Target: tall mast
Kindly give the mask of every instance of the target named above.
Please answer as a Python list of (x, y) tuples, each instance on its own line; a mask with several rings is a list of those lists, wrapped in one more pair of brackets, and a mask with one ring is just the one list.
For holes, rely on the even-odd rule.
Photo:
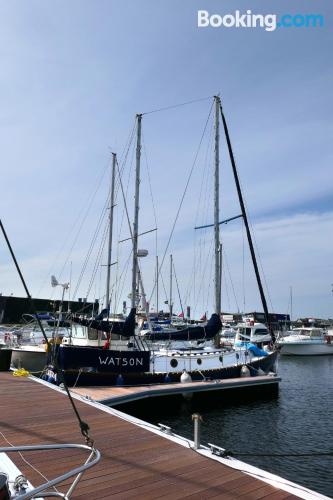
[(110, 287), (111, 265), (112, 239), (113, 227), (113, 221), (114, 199), (115, 178), (116, 164), (116, 154), (112, 152), (112, 172), (111, 176), (110, 197), (110, 204), (109, 227), (108, 251), (107, 269), (106, 290), (106, 308), (110, 311)]
[(137, 275), (137, 263), (138, 241), (138, 226), (139, 204), (139, 197), (140, 175), (141, 146), (141, 128), (142, 114), (137, 114), (137, 135), (136, 158), (136, 171), (135, 194), (135, 209), (134, 213), (133, 234), (133, 254), (132, 277), (132, 284), (131, 307), (134, 308), (136, 307)]
[(169, 302), (170, 320), (171, 322), (172, 320), (173, 309), (172, 298), (172, 280), (173, 262), (173, 257), (171, 253), (170, 258), (170, 287)]
[(221, 281), (220, 258), (220, 245), (219, 222), (219, 124), (220, 102), (220, 98), (215, 95), (215, 167), (214, 200), (214, 229), (215, 251), (215, 274), (214, 272), (215, 280), (215, 313), (220, 315), (221, 311)]
[(256, 277), (260, 295), (262, 304), (264, 311), (265, 316), (265, 320), (270, 330), (273, 342), (275, 342), (275, 336), (272, 328), (270, 322), (267, 304), (261, 280), (259, 270), (257, 263), (249, 225), (242, 194), (239, 180), (236, 166), (231, 144), (229, 133), (226, 121), (221, 104), (220, 106), (220, 110), (225, 134), (228, 148), (229, 155), (231, 163), (238, 196), (246, 231), (252, 260)]
[(156, 307), (157, 315), (158, 317), (159, 309), (159, 262), (158, 255), (156, 255)]

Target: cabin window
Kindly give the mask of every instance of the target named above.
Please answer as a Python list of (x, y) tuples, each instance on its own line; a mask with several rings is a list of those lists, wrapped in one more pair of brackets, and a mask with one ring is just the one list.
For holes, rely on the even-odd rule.
[(98, 340), (98, 331), (96, 330), (88, 330), (88, 339), (91, 340)]
[(175, 368), (176, 366), (177, 368), (178, 363), (179, 362), (175, 359), (172, 359), (170, 362), (171, 367)]
[(263, 335), (268, 334), (268, 333), (267, 329), (259, 329), (259, 328), (255, 330), (254, 335)]
[(79, 327), (77, 329), (76, 325), (73, 325), (72, 331), (71, 333), (73, 337), (80, 338), (85, 338), (84, 332), (83, 328)]
[(202, 359), (200, 358), (197, 359), (197, 364), (200, 365), (202, 364)]

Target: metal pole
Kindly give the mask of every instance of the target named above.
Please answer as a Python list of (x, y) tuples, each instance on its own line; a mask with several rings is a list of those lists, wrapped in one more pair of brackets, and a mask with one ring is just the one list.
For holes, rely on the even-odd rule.
[(220, 106), (220, 110), (225, 134), (228, 148), (229, 155), (231, 163), (238, 196), (246, 230), (247, 237), (249, 245), (250, 251), (258, 286), (262, 304), (263, 306), (265, 316), (265, 320), (271, 333), (272, 341), (275, 342), (275, 335), (270, 323), (270, 321), (267, 304), (261, 280), (259, 270), (257, 263), (253, 244), (250, 230), (242, 194), (235, 161), (233, 153), (228, 129), (225, 117), (223, 111), (221, 104)]
[[(220, 308), (222, 309), (222, 261), (223, 257), (222, 248), (222, 243), (220, 243), (219, 252), (219, 272), (220, 272), (219, 276), (219, 280), (220, 298)], [(222, 312), (222, 310), (220, 311)]]
[(111, 265), (112, 239), (113, 227), (113, 221), (114, 199), (115, 178), (116, 164), (116, 154), (112, 152), (112, 170), (110, 192), (110, 206), (109, 225), (109, 229), (108, 252), (107, 268), (106, 291), (106, 307), (108, 310), (108, 317), (110, 313), (110, 287)]
[(199, 414), (196, 413), (192, 415), (192, 421), (194, 421), (194, 449), (196, 450), (200, 448), (201, 428), (202, 416)]
[(170, 258), (170, 287), (169, 302), (170, 320), (171, 322), (172, 320), (173, 309), (172, 298), (172, 283), (173, 265), (173, 257), (171, 253)]
[(214, 204), (214, 224), (215, 246), (215, 313), (220, 315), (221, 309), (221, 300), (220, 277), (220, 258), (219, 254), (220, 246), (219, 223), (219, 124), (220, 102), (220, 98), (217, 96), (215, 96), (215, 171)]
[(156, 258), (156, 305), (157, 315), (158, 317), (159, 309), (159, 260), (157, 255)]
[(135, 195), (135, 209), (134, 213), (133, 234), (133, 255), (132, 278), (132, 290), (131, 303), (132, 309), (136, 307), (137, 276), (137, 262), (138, 240), (138, 226), (139, 204), (140, 171), (141, 149), (141, 127), (142, 115), (138, 113), (137, 118), (137, 136), (136, 159), (136, 172)]

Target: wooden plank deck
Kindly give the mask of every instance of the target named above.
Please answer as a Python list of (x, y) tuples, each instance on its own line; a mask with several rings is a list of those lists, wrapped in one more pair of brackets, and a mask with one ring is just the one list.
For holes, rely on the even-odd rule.
[[(138, 426), (83, 402), (76, 401), (82, 419), (88, 422), (96, 445), (102, 454), (102, 458), (98, 465), (89, 470), (84, 474), (73, 495), (73, 499), (161, 499), (206, 499), (210, 498), (229, 499), (263, 499), (290, 500), (296, 497), (291, 494), (199, 454), (194, 451)], [(40, 384), (29, 378), (15, 377), (9, 372), (0, 372), (0, 446), (8, 446), (8, 441), (13, 445), (68, 443), (83, 443), (74, 413), (65, 394)], [(53, 452), (44, 451), (25, 453), (25, 458), (37, 469), (50, 479), (67, 471), (71, 467), (81, 464), (86, 456), (82, 452), (74, 450)], [(35, 486), (43, 482), (39, 474), (14, 454), (10, 454), (16, 464)], [(65, 485), (71, 484), (66, 480)]]
[(282, 378), (275, 376), (266, 376), (247, 377), (232, 379), (193, 382), (184, 384), (180, 383), (166, 384), (158, 384), (143, 386), (129, 386), (131, 387), (122, 386), (112, 387), (108, 386), (74, 387), (71, 391), (82, 396), (87, 396), (93, 400), (114, 406), (120, 404), (131, 402), (140, 399), (149, 398), (159, 396), (167, 396), (181, 394), (203, 392), (261, 386), (274, 385), (278, 384)]

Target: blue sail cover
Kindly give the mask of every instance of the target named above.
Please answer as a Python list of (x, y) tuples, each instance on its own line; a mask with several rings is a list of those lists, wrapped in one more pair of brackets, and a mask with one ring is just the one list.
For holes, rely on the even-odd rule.
[(247, 345), (246, 343), (246, 348), (256, 356), (258, 357), (267, 356), (268, 354), (265, 350), (261, 349), (257, 346), (255, 344), (249, 343)]
[(155, 341), (166, 340), (178, 341), (197, 340), (203, 339), (206, 340), (212, 339), (214, 336), (218, 334), (222, 327), (222, 324), (219, 315), (213, 313), (207, 324), (203, 326), (203, 325), (188, 326), (182, 329), (173, 331), (174, 332), (167, 331), (163, 331), (163, 326), (161, 331), (147, 333), (145, 336), (146, 339)]
[(136, 310), (134, 307), (130, 312), (125, 321), (114, 321), (111, 319), (107, 320), (102, 318), (108, 317), (102, 311), (99, 315), (94, 318), (90, 319), (84, 318), (79, 318), (73, 317), (74, 322), (87, 327), (108, 333), (112, 333), (116, 334), (121, 335), (127, 338), (134, 336), (135, 332), (135, 320)]

